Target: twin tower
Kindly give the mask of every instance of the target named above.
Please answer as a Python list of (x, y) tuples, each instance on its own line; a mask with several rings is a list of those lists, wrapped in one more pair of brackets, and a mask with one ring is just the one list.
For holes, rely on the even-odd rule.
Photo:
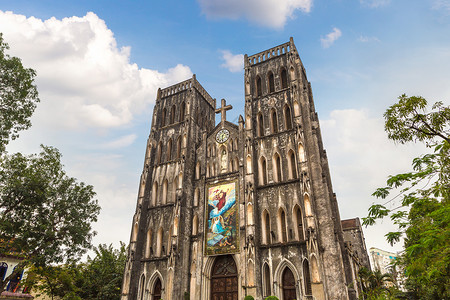
[[(236, 124), (226, 121), (226, 111), (232, 108), (223, 100), (218, 104), (200, 84), (195, 77), (158, 91), (139, 189), (136, 211), (134, 215), (129, 250), (122, 291), (122, 300), (182, 300), (187, 299), (240, 300), (249, 295), (259, 300), (273, 294), (282, 300), (305, 299), (356, 299), (360, 292), (356, 274), (360, 266), (365, 264), (366, 252), (358, 218), (345, 221), (352, 226), (343, 228), (335, 195), (332, 189), (326, 153), (323, 148), (319, 123), (315, 110), (310, 84), (292, 38), (289, 42), (251, 56), (245, 56), (245, 102), (244, 113)], [(221, 113), (221, 123), (215, 124), (215, 113)], [(347, 228), (351, 234), (345, 239)]]

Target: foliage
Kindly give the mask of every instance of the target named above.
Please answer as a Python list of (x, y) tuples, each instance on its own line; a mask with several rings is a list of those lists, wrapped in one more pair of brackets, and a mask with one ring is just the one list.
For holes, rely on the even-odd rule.
[(9, 49), (8, 43), (4, 42), (2, 34), (0, 32), (0, 154), (4, 152), (5, 148), (9, 141), (17, 138), (19, 131), (27, 129), (31, 126), (30, 118), (34, 111), (39, 100), (36, 86), (34, 84), (35, 70), (24, 68), (20, 59), (16, 57), (11, 57), (4, 51)]
[[(41, 146), (41, 153), (28, 156), (19, 153), (12, 155), (5, 155), (0, 158), (0, 231), (1, 237), (4, 242), (0, 244), (0, 255), (15, 254), (24, 258), (17, 269), (18, 273), (25, 265), (34, 265), (38, 268), (75, 259), (84, 253), (91, 245), (91, 240), (95, 232), (92, 231), (91, 223), (96, 221), (100, 208), (94, 199), (95, 193), (92, 186), (77, 182), (75, 178), (68, 177), (61, 162), (61, 154), (56, 148)], [(7, 278), (2, 282), (1, 291), (9, 278)]]
[(248, 295), (244, 297), (244, 300), (254, 300), (254, 297), (250, 295)]
[(100, 245), (94, 249), (95, 256), (92, 260), (89, 256), (86, 263), (74, 263), (66, 265), (35, 268), (34, 271), (38, 280), (33, 288), (51, 297), (57, 297), (61, 299), (120, 299), (123, 271), (125, 267), (126, 259), (126, 248), (124, 243), (121, 243), (120, 249), (115, 249), (110, 245)]
[[(363, 225), (373, 225), (377, 219), (388, 217), (397, 225), (398, 230), (386, 234), (387, 240), (392, 244), (404, 237), (404, 252), (399, 262), (404, 269), (407, 280), (406, 284), (413, 297), (424, 299), (439, 299), (450, 298), (450, 126), (450, 107), (446, 107), (440, 102), (433, 104), (431, 112), (426, 113), (427, 101), (421, 97), (409, 97), (402, 95), (397, 103), (390, 107), (385, 114), (385, 128), (390, 139), (400, 143), (421, 141), (425, 143), (428, 148), (432, 149), (432, 153), (428, 153), (414, 159), (412, 165), (413, 171), (388, 177), (386, 187), (378, 188), (373, 195), (384, 200), (393, 192), (400, 188), (400, 194), (394, 197), (383, 204), (375, 204), (370, 207), (368, 217), (363, 219)], [(401, 200), (398, 208), (390, 209), (386, 206), (397, 199)]]
[(361, 281), (364, 297), (364, 299), (369, 299), (373, 300), (378, 299), (390, 299), (391, 291), (394, 287), (394, 280), (392, 274), (387, 273), (383, 274), (378, 270), (374, 271), (374, 272), (364, 267), (359, 270), (358, 275)]
[(279, 300), (279, 298), (275, 296), (269, 296), (264, 299), (266, 300)]

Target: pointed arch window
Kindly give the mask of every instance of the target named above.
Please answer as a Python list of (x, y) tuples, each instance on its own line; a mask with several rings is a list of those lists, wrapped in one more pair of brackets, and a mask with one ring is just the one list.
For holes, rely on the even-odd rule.
[(162, 142), (159, 142), (158, 145), (156, 153), (156, 163), (159, 164), (161, 163), (162, 151)]
[(262, 95), (262, 84), (260, 76), (257, 76), (256, 79), (256, 94), (258, 97)]
[(140, 300), (144, 300), (145, 294), (145, 275), (142, 275), (140, 280), (139, 291), (139, 298)]
[(185, 116), (185, 106), (186, 106), (184, 101), (183, 101), (180, 107), (180, 113), (179, 122), (182, 122), (184, 120)]
[(304, 238), (303, 224), (301, 211), (299, 206), (296, 204), (294, 208), (294, 213), (293, 217), (294, 217), (293, 223), (295, 224), (296, 230), (297, 239), (301, 241), (305, 239)]
[(264, 210), (263, 215), (262, 222), (263, 220), (262, 229), (263, 232), (262, 237), (262, 243), (265, 244), (270, 244), (270, 234), (271, 236), (270, 229), (270, 216), (267, 210)]
[(281, 79), (281, 83), (282, 89), (284, 89), (288, 87), (287, 82), (287, 73), (285, 68), (282, 68), (280, 73), (281, 73), (280, 75)]
[(166, 153), (167, 158), (166, 161), (170, 161), (172, 158), (172, 154), (171, 156), (172, 150), (172, 139), (169, 139), (167, 147), (167, 155)]
[(176, 201), (176, 194), (177, 194), (176, 192), (178, 188), (178, 176), (175, 176), (174, 180), (172, 186), (173, 184), (172, 190), (173, 188), (172, 197), (172, 202), (175, 203)]
[(305, 259), (303, 262), (303, 274), (305, 290), (305, 293), (307, 296), (312, 295), (311, 277), (310, 274), (309, 265), (308, 260)]
[(295, 299), (297, 298), (296, 293), (296, 285), (294, 276), (292, 272), (289, 267), (285, 267), (285, 268), (282, 274), (282, 281), (283, 299)]
[(152, 231), (150, 228), (147, 233), (146, 248), (145, 253), (145, 257), (147, 258), (151, 257), (153, 251), (152, 248)]
[(158, 191), (158, 184), (156, 180), (153, 184), (152, 191), (152, 206), (156, 206), (157, 205)]
[(176, 154), (176, 158), (179, 159), (181, 158), (181, 153), (182, 143), (181, 136), (179, 136), (177, 140), (177, 147)]
[(263, 280), (264, 284), (263, 285), (264, 289), (263, 291), (264, 297), (267, 297), (271, 295), (272, 293), (271, 294), (270, 273), (270, 269), (267, 263), (265, 263), (263, 267)]
[(176, 108), (174, 104), (171, 109), (170, 116), (170, 124), (176, 123), (175, 122), (175, 118)]
[(281, 208), (280, 207), (279, 214), (279, 219), (280, 233), (279, 231), (280, 238), (280, 242), (282, 243), (286, 243), (287, 241), (287, 233), (286, 222), (286, 218), (285, 211)]
[(289, 179), (295, 179), (297, 178), (297, 174), (296, 161), (294, 152), (295, 151), (289, 150), (288, 155), (288, 160), (289, 164), (288, 168), (289, 174)]
[(288, 130), (292, 129), (292, 122), (291, 111), (290, 107), (286, 104), (284, 107), (284, 112), (285, 126), (286, 130)]
[(281, 164), (281, 159), (279, 154), (277, 153), (275, 153), (273, 160), (274, 177), (274, 181), (276, 182), (280, 182), (282, 181)]
[(194, 192), (194, 201), (193, 205), (194, 207), (198, 206), (199, 202), (200, 195), (199, 188), (196, 188)]
[(259, 179), (260, 185), (264, 185), (267, 184), (267, 168), (266, 159), (263, 157), (260, 158), (259, 175)]
[(163, 205), (167, 203), (168, 186), (168, 181), (166, 178), (163, 182), (163, 186), (162, 195), (161, 204)]
[(257, 117), (257, 128), (258, 134), (256, 134), (260, 137), (264, 136), (264, 125), (262, 113), (259, 113)]
[(156, 252), (156, 256), (158, 256), (158, 257), (162, 255), (163, 241), (163, 229), (164, 228), (160, 227), (157, 234), (157, 239)]
[(165, 126), (166, 116), (166, 108), (163, 108), (161, 118), (161, 127), (164, 127)]
[(272, 108), (271, 111), (271, 132), (273, 133), (277, 133), (278, 131), (278, 123), (276, 110)]
[(272, 72), (270, 70), (268, 74), (269, 91), (271, 93), (275, 91), (274, 78), (274, 76)]
[(197, 235), (198, 231), (198, 219), (197, 215), (194, 215), (192, 227), (192, 235)]
[(306, 161), (306, 157), (304, 148), (302, 144), (300, 143), (298, 147), (299, 148), (298, 153), (299, 151), (299, 156), (300, 162), (304, 162)]

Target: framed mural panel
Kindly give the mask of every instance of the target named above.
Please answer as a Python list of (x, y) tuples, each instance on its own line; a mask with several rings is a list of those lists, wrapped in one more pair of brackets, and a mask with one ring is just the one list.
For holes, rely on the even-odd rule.
[(205, 255), (213, 255), (234, 253), (239, 251), (239, 196), (238, 181), (235, 180), (207, 186), (207, 194), (205, 208)]

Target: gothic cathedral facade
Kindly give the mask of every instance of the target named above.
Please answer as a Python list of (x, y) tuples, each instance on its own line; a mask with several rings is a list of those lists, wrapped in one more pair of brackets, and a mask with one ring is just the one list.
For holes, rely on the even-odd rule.
[[(236, 125), (226, 120), (226, 111), (232, 108), (222, 98), (219, 109), (216, 102), (200, 84), (195, 77), (158, 91), (140, 184), (136, 210), (134, 217), (122, 292), (122, 300), (243, 299), (248, 294), (259, 300), (273, 294), (282, 300), (305, 299), (355, 299), (358, 295), (357, 268), (361, 263), (357, 253), (344, 238), (336, 197), (333, 192), (326, 153), (323, 147), (318, 119), (315, 111), (310, 84), (292, 38), (289, 42), (251, 56), (245, 56), (245, 112)], [(215, 124), (215, 113), (221, 113), (221, 123)]]

